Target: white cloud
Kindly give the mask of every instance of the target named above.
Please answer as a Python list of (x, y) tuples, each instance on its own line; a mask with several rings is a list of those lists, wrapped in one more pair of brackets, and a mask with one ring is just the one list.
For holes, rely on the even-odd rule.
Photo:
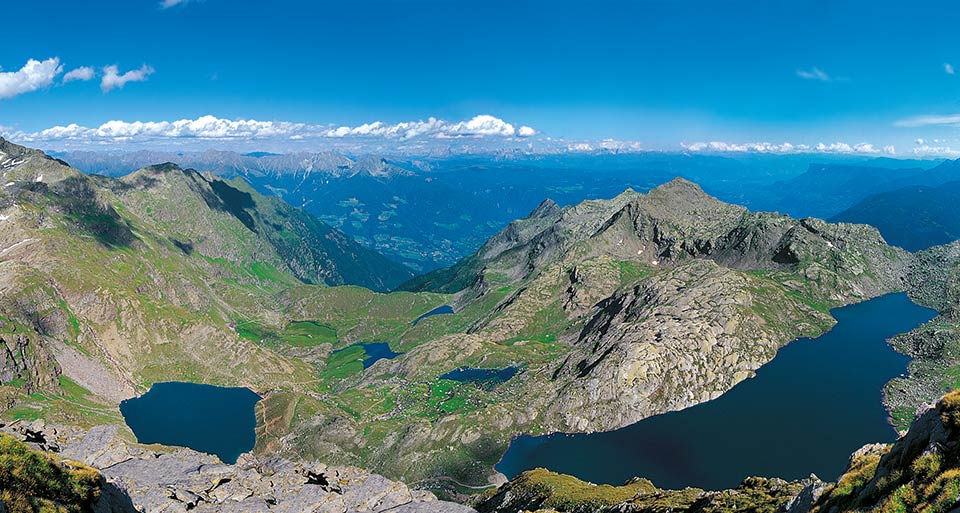
[(190, 0), (162, 0), (160, 3), (160, 8), (165, 9), (170, 8), (179, 5), (183, 5), (187, 4)]
[(731, 143), (719, 141), (706, 142), (680, 143), (684, 149), (695, 152), (732, 152), (785, 153), (789, 153), (801, 151), (809, 151), (810, 147), (806, 145), (797, 145), (787, 142), (778, 144), (765, 142)]
[(479, 115), (467, 121), (462, 121), (449, 127), (444, 133), (450, 136), (478, 136), (497, 135), (507, 137), (511, 137), (515, 135), (516, 131), (513, 125), (493, 116), (487, 115)]
[(832, 81), (832, 77), (822, 70), (816, 67), (814, 67), (808, 70), (802, 69), (798, 69), (796, 72), (797, 76), (804, 79), (821, 81), (826, 82)]
[(639, 142), (631, 141), (624, 141), (608, 138), (599, 141), (591, 142), (584, 141), (567, 143), (566, 150), (572, 152), (585, 152), (602, 151), (625, 152), (635, 152), (644, 151)]
[(953, 65), (949, 63), (944, 63), (944, 72), (950, 75), (954, 75), (955, 71)]
[(599, 142), (599, 147), (606, 150), (625, 151), (642, 151), (643, 149), (640, 143), (635, 141), (624, 141), (608, 138)]
[(123, 88), (128, 82), (141, 82), (147, 80), (148, 76), (154, 73), (154, 69), (148, 65), (144, 64), (140, 69), (128, 71), (120, 75), (118, 66), (110, 65), (103, 68), (104, 75), (101, 80), (101, 88), (104, 93), (108, 92), (116, 88)]
[(48, 87), (52, 84), (56, 76), (62, 72), (62, 67), (58, 58), (54, 57), (41, 61), (30, 59), (20, 70), (12, 72), (0, 72), (0, 99), (12, 98), (18, 95)]
[(431, 117), (426, 120), (389, 124), (379, 121), (364, 124), (353, 127), (349, 126), (338, 126), (322, 130), (321, 136), (338, 138), (347, 137), (381, 137), (393, 139), (410, 139), (423, 136), (436, 138), (495, 137), (528, 137), (536, 134), (536, 130), (527, 126), (522, 126), (519, 131), (512, 124), (491, 115), (479, 115), (470, 119), (453, 123)]
[(581, 142), (577, 143), (572, 143), (567, 146), (567, 151), (578, 152), (586, 152), (593, 151), (594, 147), (590, 144), (585, 142)]
[(14, 134), (17, 139), (28, 143), (65, 141), (84, 142), (106, 142), (117, 141), (140, 142), (159, 140), (205, 139), (210, 140), (243, 140), (266, 139), (301, 140), (309, 138), (342, 138), (407, 140), (417, 138), (505, 138), (528, 137), (537, 131), (524, 125), (519, 132), (511, 124), (493, 116), (481, 115), (468, 120), (452, 123), (432, 117), (426, 120), (389, 124), (378, 121), (351, 127), (277, 121), (262, 121), (250, 119), (229, 120), (208, 115), (193, 119), (148, 122), (112, 120), (95, 127), (87, 127), (76, 124), (57, 126), (31, 133), (19, 132)]
[(885, 154), (892, 155), (896, 153), (896, 148), (890, 144), (879, 149), (870, 143), (861, 143), (853, 145), (841, 142), (827, 144), (819, 143), (815, 145), (797, 144), (788, 142), (778, 143), (761, 142), (733, 143), (718, 141), (705, 142), (680, 143), (684, 149), (694, 152), (721, 153), (772, 153), (776, 154), (807, 153), (868, 154)]
[(948, 146), (931, 146), (926, 144), (922, 144), (913, 148), (913, 153), (918, 156), (942, 157), (951, 158), (955, 158), (960, 157), (960, 150), (954, 149)]
[(907, 127), (918, 127), (940, 125), (960, 125), (960, 114), (951, 114), (947, 115), (923, 115), (899, 120), (894, 123), (896, 126)]
[(88, 81), (95, 77), (95, 70), (91, 67), (84, 66), (72, 70), (66, 73), (63, 77), (62, 82), (67, 83), (73, 81)]

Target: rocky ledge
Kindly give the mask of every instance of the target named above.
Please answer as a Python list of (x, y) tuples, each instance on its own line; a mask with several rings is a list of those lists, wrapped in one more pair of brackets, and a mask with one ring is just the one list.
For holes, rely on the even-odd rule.
[(174, 513), (190, 511), (199, 513), (218, 512), (254, 513), (267, 512), (310, 513), (382, 512), (399, 513), (437, 512), (442, 513), (472, 513), (474, 509), (455, 503), (440, 501), (431, 493), (412, 489), (403, 484), (354, 467), (333, 467), (318, 463), (296, 463), (280, 458), (260, 458), (244, 455), (235, 465), (225, 464), (213, 456), (182, 448), (146, 447), (125, 442), (117, 426), (97, 426), (86, 432), (67, 427), (51, 426), (38, 422), (15, 422), (0, 429), (37, 449), (58, 454), (59, 458), (81, 462), (100, 470), (104, 481), (99, 500), (92, 509), (96, 513)]

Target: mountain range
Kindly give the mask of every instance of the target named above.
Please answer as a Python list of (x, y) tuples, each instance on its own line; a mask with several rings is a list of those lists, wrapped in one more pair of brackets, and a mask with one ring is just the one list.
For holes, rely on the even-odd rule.
[[(0, 400), (4, 419), (35, 419), (83, 428), (123, 423), (116, 404), (163, 380), (249, 387), (264, 398), (257, 405), (257, 441), (252, 456), (358, 466), (455, 497), (469, 487), (490, 487), (504, 481), (492, 468), (515, 435), (612, 430), (651, 416), (710, 401), (751, 376), (793, 338), (822, 334), (835, 323), (829, 309), (902, 289), (941, 312), (939, 319), (894, 343), (921, 356), (887, 396), (894, 415), (908, 425), (920, 405), (938, 398), (960, 355), (952, 304), (960, 244), (913, 254), (888, 244), (874, 227), (754, 211), (721, 201), (687, 179), (675, 178), (643, 192), (632, 190), (567, 205), (544, 199), (452, 266), (417, 276), (278, 197), (264, 196), (244, 178), (228, 178), (165, 164), (148, 166), (119, 178), (83, 174), (58, 159), (4, 141), (0, 150), (0, 312)], [(451, 377), (471, 369), (497, 370), (499, 378), (478, 382)], [(391, 355), (366, 364), (366, 342), (388, 343)], [(389, 178), (425, 180), (433, 174)]]
[(696, 183), (718, 198), (755, 209), (784, 212), (797, 217), (830, 217), (869, 194), (863, 187), (851, 189), (847, 186), (866, 176), (889, 177), (875, 181), (879, 191), (904, 182), (903, 174), (917, 180), (941, 161), (876, 159), (821, 155), (705, 155), (650, 152), (641, 153), (500, 154), (413, 158), (409, 156), (349, 156), (341, 153), (247, 154), (213, 150), (199, 153), (141, 151), (130, 153), (67, 152), (57, 155), (84, 172), (120, 176), (159, 162), (172, 162), (227, 178), (241, 177), (263, 194), (277, 196), (314, 214), (361, 243), (420, 272), (446, 267), (473, 252), (506, 224), (528, 212), (548, 196), (563, 207), (586, 200), (613, 197), (628, 186), (642, 193), (679, 175)]

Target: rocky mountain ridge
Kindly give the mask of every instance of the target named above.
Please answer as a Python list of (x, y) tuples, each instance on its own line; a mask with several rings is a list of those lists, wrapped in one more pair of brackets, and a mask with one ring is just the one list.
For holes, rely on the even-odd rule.
[[(828, 273), (847, 282), (841, 287), (849, 297), (866, 297), (898, 286), (909, 257), (905, 251), (888, 247), (875, 229), (866, 225), (830, 224), (814, 218), (796, 220), (784, 215), (750, 212), (745, 208), (720, 202), (689, 181), (678, 178), (644, 195), (628, 190), (611, 200), (590, 201), (563, 209), (543, 205), (526, 218), (512, 223), (471, 256), (449, 269), (427, 274), (403, 285), (405, 289), (455, 292), (482, 278), (482, 271), (493, 268), (515, 280), (523, 279), (540, 266), (553, 261), (601, 254), (651, 265), (667, 265), (688, 258), (708, 258), (728, 268), (750, 270), (795, 271), (801, 268), (811, 276)], [(864, 264), (877, 266), (878, 275), (864, 274)]]

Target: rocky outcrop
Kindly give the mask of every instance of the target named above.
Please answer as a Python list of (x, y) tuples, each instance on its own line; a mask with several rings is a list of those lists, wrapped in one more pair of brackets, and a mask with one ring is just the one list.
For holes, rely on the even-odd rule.
[(19, 422), (3, 427), (1, 431), (11, 434), (41, 450), (58, 453), (59, 457), (84, 463), (100, 470), (106, 482), (99, 501), (94, 508), (94, 513), (169, 513), (191, 511), (202, 513), (224, 512), (249, 513), (261, 512), (314, 513), (378, 512), (413, 513), (423, 512), (468, 513), (474, 509), (459, 504), (440, 501), (431, 493), (412, 489), (405, 485), (354, 467), (333, 467), (318, 463), (296, 463), (280, 458), (260, 458), (245, 456), (235, 465), (224, 464), (215, 457), (190, 450), (151, 446), (145, 447), (125, 442), (117, 426), (98, 426), (85, 433), (74, 428), (48, 426), (41, 421), (28, 423)]
[[(960, 391), (954, 391), (943, 397), (935, 407), (927, 409), (912, 425), (907, 434), (891, 445), (876, 445), (866, 446), (852, 456), (849, 467), (836, 483), (829, 486), (808, 511), (812, 513), (849, 513), (865, 511), (953, 512), (960, 509), (960, 499), (957, 492), (960, 487)], [(796, 513), (808, 513), (802, 509)]]

